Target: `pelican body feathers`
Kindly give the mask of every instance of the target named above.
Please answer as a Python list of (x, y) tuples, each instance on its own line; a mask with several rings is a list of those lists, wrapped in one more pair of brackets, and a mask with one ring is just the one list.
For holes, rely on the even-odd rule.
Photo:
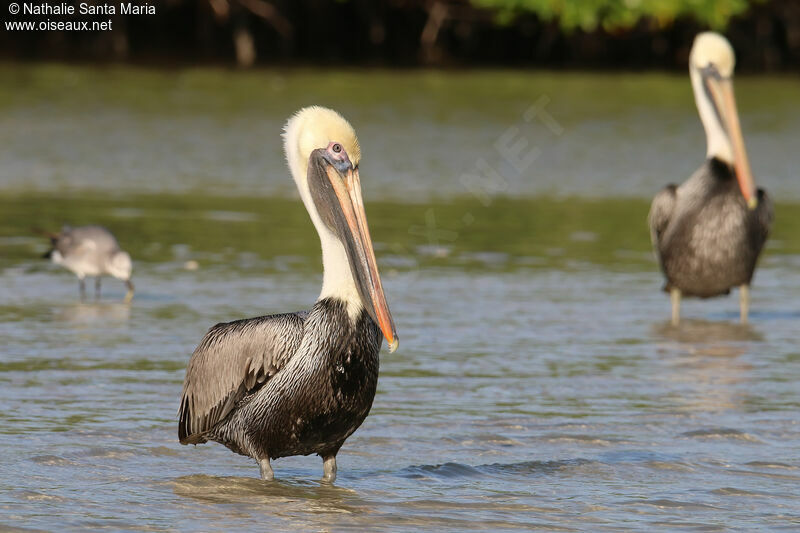
[[(323, 457), (334, 456), (345, 441), (361, 424), (369, 413), (377, 387), (381, 331), (364, 310), (355, 323), (351, 322), (344, 302), (334, 299), (322, 299), (308, 312), (268, 316), (215, 325), (207, 334), (194, 353), (187, 372), (180, 412), (179, 437), (183, 444), (197, 444), (211, 440), (222, 444), (237, 453), (257, 459), (316, 454)], [(218, 364), (222, 359), (207, 356), (222, 346), (230, 357), (227, 365)]]
[(683, 295), (705, 298), (728, 294), (732, 288), (750, 284), (759, 255), (767, 238), (773, 215), (771, 201), (763, 189), (757, 191), (758, 207), (750, 210), (739, 190), (732, 168), (721, 160), (711, 158), (690, 179), (680, 186), (669, 185), (654, 198), (649, 217), (651, 235), (661, 268), (666, 278), (664, 290), (679, 289)]

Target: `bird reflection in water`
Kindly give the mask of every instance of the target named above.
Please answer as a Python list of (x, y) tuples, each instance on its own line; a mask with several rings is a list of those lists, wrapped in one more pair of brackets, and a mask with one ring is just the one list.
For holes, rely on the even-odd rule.
[(117, 323), (126, 322), (130, 319), (131, 305), (125, 302), (81, 302), (54, 309), (54, 320), (82, 326), (98, 323)]
[(752, 341), (753, 342), (760, 342), (764, 340), (762, 334), (749, 323), (742, 324), (725, 321), (714, 321), (694, 319), (690, 320), (684, 320), (678, 325), (674, 325), (670, 322), (663, 322), (654, 326), (654, 336), (664, 339), (686, 344), (706, 345), (715, 344), (724, 344), (730, 347), (734, 347), (731, 343)]
[(763, 335), (750, 324), (732, 323), (728, 321), (684, 320), (678, 325), (673, 325), (669, 322), (656, 324), (653, 328), (653, 335), (662, 342), (659, 351), (667, 361), (671, 371), (666, 372), (662, 378), (682, 386), (676, 393), (682, 410), (705, 412), (741, 408), (749, 396), (743, 392), (742, 384), (751, 381), (753, 366), (740, 357), (753, 349), (752, 344), (763, 342)]
[[(305, 513), (312, 511), (319, 513), (354, 514), (368, 512), (368, 503), (360, 497), (356, 491), (324, 483), (315, 482), (278, 480), (267, 484), (257, 478), (224, 476), (220, 477), (200, 474), (179, 477), (170, 482), (176, 495), (205, 503), (265, 506), (280, 504), (283, 513), (293, 515), (295, 511)], [(232, 513), (239, 512), (233, 508)]]

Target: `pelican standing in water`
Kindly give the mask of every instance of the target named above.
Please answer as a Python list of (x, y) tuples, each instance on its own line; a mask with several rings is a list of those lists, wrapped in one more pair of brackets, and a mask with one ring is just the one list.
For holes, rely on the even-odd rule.
[(744, 145), (733, 90), (732, 79), (735, 61), (733, 49), (727, 40), (719, 34), (706, 32), (696, 36), (689, 60), (690, 75), (696, 103), (707, 137), (707, 160), (689, 179), (679, 186), (669, 185), (654, 197), (649, 215), (651, 236), (666, 282), (664, 290), (671, 295), (673, 325), (679, 322), (681, 296), (691, 296), (705, 298), (728, 294), (731, 288), (740, 287), (740, 317), (743, 324), (748, 321), (749, 289), (758, 257), (767, 238), (773, 215), (772, 202), (763, 189), (756, 189)]
[(334, 482), (336, 475), (336, 454), (347, 438), (359, 427), (369, 413), (376, 392), (382, 336), (386, 338), (392, 353), (398, 345), (398, 338), (380, 280), (361, 195), (359, 167), (361, 153), (356, 134), (350, 124), (334, 110), (310, 106), (301, 110), (288, 121), (284, 131), (284, 148), (290, 171), (321, 241), (324, 274), (321, 294), (310, 311), (266, 316), (218, 324), (210, 329), (193, 353), (187, 368), (179, 411), (179, 437), (181, 444), (196, 444), (215, 441), (258, 462), (263, 480), (274, 479), (270, 460), (287, 456), (317, 454), (323, 458), (324, 481)]
[(129, 254), (121, 249), (116, 239), (110, 231), (101, 226), (91, 225), (73, 228), (65, 225), (59, 233), (50, 235), (52, 247), (44, 256), (54, 263), (63, 266), (78, 276), (81, 300), (85, 299), (85, 276), (95, 276), (95, 296), (99, 298), (102, 275), (110, 275), (125, 282), (127, 289), (125, 301), (130, 302), (134, 293), (134, 287), (131, 281), (132, 262)]

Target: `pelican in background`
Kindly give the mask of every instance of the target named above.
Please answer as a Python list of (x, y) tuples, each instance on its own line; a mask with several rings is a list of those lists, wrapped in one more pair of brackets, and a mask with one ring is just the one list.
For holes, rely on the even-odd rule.
[(134, 294), (134, 287), (131, 281), (132, 262), (129, 254), (121, 249), (116, 239), (110, 231), (100, 226), (91, 225), (72, 228), (65, 225), (58, 234), (48, 234), (51, 240), (52, 248), (43, 256), (75, 273), (79, 280), (80, 296), (83, 301), (85, 297), (85, 276), (95, 276), (95, 296), (99, 299), (102, 275), (110, 275), (125, 282), (127, 289), (125, 303), (130, 302)]
[(709, 31), (696, 36), (689, 59), (690, 75), (696, 103), (707, 136), (707, 160), (689, 179), (679, 186), (670, 184), (655, 196), (649, 214), (650, 235), (667, 282), (663, 289), (671, 295), (673, 325), (679, 322), (681, 296), (706, 298), (729, 294), (731, 288), (740, 287), (740, 318), (742, 323), (747, 323), (749, 303), (749, 288), (759, 255), (767, 238), (773, 217), (772, 202), (763, 189), (756, 189), (744, 145), (734, 96), (732, 80), (735, 58), (732, 47), (723, 36)]
[(179, 437), (181, 444), (198, 444), (213, 440), (258, 462), (263, 480), (274, 479), (270, 460), (287, 456), (317, 454), (323, 458), (324, 481), (333, 482), (336, 477), (336, 454), (347, 438), (359, 427), (369, 413), (377, 387), (380, 347), (384, 336), (392, 353), (398, 345), (397, 333), (382, 288), (361, 195), (359, 168), (361, 153), (355, 132), (349, 123), (334, 110), (310, 106), (299, 111), (286, 124), (283, 136), (286, 158), (301, 197), (320, 238), (324, 271), (321, 294), (310, 311), (265, 316), (224, 323), (212, 327), (192, 354), (186, 372), (179, 410)]

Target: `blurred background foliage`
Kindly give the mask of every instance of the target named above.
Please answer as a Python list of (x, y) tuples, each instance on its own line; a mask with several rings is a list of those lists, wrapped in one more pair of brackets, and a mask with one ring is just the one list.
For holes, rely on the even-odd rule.
[(664, 28), (672, 24), (681, 17), (693, 18), (697, 23), (719, 30), (724, 30), (732, 17), (744, 14), (750, 6), (751, 2), (747, 0), (575, 0), (571, 1), (559, 0), (471, 0), (474, 5), (495, 10), (498, 14), (497, 20), (502, 23), (510, 22), (516, 14), (527, 12), (534, 13), (544, 21), (549, 22), (555, 21), (565, 30), (595, 31), (599, 27), (607, 31), (618, 31), (633, 28), (640, 20), (647, 19), (656, 27)]
[(800, 1), (794, 0), (254, 0), (150, 0), (158, 13), (148, 16), (112, 15), (113, 32), (0, 32), (0, 57), (9, 60), (39, 60), (124, 62), (171, 65), (204, 63), (249, 67), (258, 65), (415, 66), (527, 66), (558, 68), (647, 69), (683, 69), (694, 34), (707, 28), (725, 32), (738, 52), (738, 71), (797, 70), (800, 66)]

